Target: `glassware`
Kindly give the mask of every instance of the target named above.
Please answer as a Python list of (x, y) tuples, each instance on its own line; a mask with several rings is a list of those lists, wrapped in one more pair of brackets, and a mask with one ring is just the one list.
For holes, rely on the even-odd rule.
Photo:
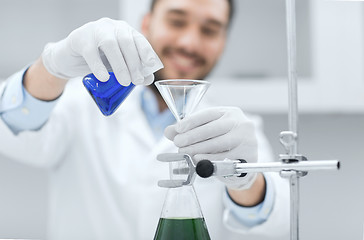
[(210, 238), (207, 227), (198, 202), (194, 189), (192, 185), (185, 185), (178, 188), (169, 188), (166, 197), (161, 215), (155, 235), (153, 240), (210, 240)]
[[(171, 183), (163, 186), (168, 188), (160, 219), (155, 233), (154, 240), (211, 240), (208, 231), (192, 182), (187, 185), (172, 184), (184, 181), (174, 181), (174, 179), (183, 177), (183, 174), (175, 174), (174, 169), (182, 169), (187, 166), (187, 161), (179, 161), (175, 162), (170, 162), (170, 176), (171, 180), (166, 180)], [(179, 121), (193, 112), (209, 87), (210, 83), (206, 81), (195, 80), (174, 79), (176, 80), (161, 80), (154, 83), (177, 121)]]
[(112, 115), (115, 111), (131, 92), (134, 89), (135, 85), (131, 83), (129, 86), (124, 86), (120, 85), (115, 76), (113, 72), (109, 72), (110, 76), (109, 80), (105, 82), (99, 81), (92, 73), (87, 75), (83, 79), (83, 83), (86, 88), (94, 100), (101, 112), (106, 116)]
[(173, 80), (163, 80), (155, 82), (155, 84), (161, 95), (177, 121), (179, 121), (194, 111), (197, 106), (210, 85), (208, 81), (197, 80), (175, 79)]

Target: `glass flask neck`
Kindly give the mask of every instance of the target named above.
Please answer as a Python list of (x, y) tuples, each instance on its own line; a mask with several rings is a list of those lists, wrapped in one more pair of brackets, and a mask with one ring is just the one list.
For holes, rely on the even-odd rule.
[(161, 215), (161, 218), (203, 218), (201, 210), (195, 191), (193, 185), (186, 185), (176, 188), (169, 188), (166, 196), (163, 208)]

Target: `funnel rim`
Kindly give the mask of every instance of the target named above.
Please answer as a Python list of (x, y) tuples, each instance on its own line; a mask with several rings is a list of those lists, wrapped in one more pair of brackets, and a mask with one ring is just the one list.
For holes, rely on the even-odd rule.
[(185, 83), (189, 82), (192, 83), (205, 84), (210, 85), (211, 83), (205, 80), (186, 79), (167, 79), (163, 80), (159, 80), (154, 83), (156, 85), (162, 85), (164, 83), (175, 82), (179, 81), (177, 82), (187, 82)]

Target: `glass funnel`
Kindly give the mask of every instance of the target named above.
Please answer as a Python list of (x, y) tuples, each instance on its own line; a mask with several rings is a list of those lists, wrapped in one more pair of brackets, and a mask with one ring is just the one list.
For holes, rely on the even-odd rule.
[[(210, 238), (206, 224), (192, 183), (176, 187), (171, 185), (168, 189), (161, 215), (154, 238), (154, 240), (210, 240)], [(164, 80), (155, 82), (156, 86), (167, 105), (173, 114), (178, 122), (193, 112), (209, 87), (210, 83), (206, 81), (194, 80), (174, 79), (176, 80)], [(170, 163), (170, 179), (174, 179), (183, 177), (183, 175), (175, 175), (173, 169), (181, 169), (188, 165), (184, 160), (178, 162)]]
[(163, 80), (155, 82), (156, 86), (164, 100), (177, 121), (179, 121), (194, 111), (204, 95), (210, 85), (208, 81), (196, 80), (177, 79), (173, 80)]

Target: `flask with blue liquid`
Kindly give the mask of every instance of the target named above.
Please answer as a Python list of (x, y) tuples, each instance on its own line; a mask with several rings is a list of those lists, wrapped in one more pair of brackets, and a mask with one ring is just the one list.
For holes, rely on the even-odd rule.
[(86, 88), (94, 100), (100, 110), (104, 114), (102, 115), (108, 116), (114, 113), (115, 111), (131, 92), (135, 86), (132, 82), (129, 86), (122, 86), (117, 80), (113, 72), (109, 72), (110, 77), (108, 81), (102, 82), (96, 78), (94, 74), (90, 74), (86, 75), (83, 79), (83, 83)]

